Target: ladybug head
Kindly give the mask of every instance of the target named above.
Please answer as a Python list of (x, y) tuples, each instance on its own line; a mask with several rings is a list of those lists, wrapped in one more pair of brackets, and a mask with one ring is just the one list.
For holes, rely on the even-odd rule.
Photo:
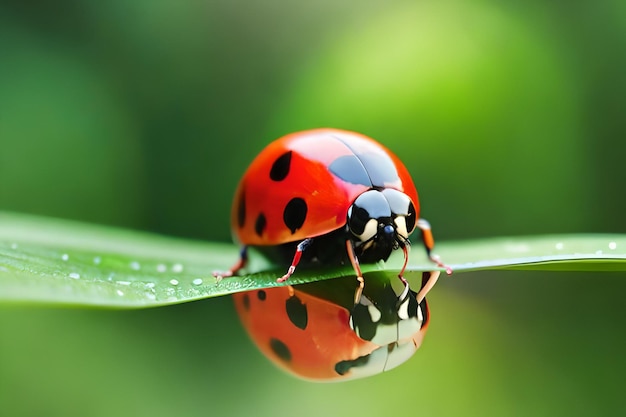
[(370, 190), (359, 195), (349, 209), (347, 216), (347, 227), (358, 248), (364, 253), (373, 252), (379, 254), (373, 258), (386, 260), (392, 250), (409, 245), (408, 237), (416, 226), (416, 212), (414, 204), (407, 195), (394, 189), (385, 189), (381, 190)]
[(368, 294), (363, 294), (352, 310), (349, 322), (350, 326), (361, 339), (369, 341), (381, 346), (391, 345), (400, 340), (408, 340), (416, 336), (428, 322), (428, 310), (425, 301), (421, 304), (416, 300), (416, 292), (410, 289), (408, 285), (404, 287), (401, 293), (397, 294), (387, 279), (382, 287), (375, 284), (366, 286)]

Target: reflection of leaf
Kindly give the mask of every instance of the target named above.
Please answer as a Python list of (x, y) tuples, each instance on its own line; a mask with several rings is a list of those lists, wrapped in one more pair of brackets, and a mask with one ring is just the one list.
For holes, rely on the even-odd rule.
[[(250, 270), (258, 272), (245, 276), (225, 279), (217, 283), (211, 275), (211, 270), (228, 268), (239, 254), (234, 245), (183, 240), (144, 233), (0, 212), (0, 301), (5, 302), (56, 303), (124, 308), (172, 304), (253, 289), (277, 285), (275, 279), (283, 270), (270, 269), (269, 264), (253, 253)], [(626, 235), (557, 235), (537, 237), (487, 239), (439, 244), (438, 251), (441, 257), (453, 267), (456, 274), (467, 271), (504, 269), (583, 270), (605, 271), (610, 270), (626, 270)], [(290, 279), (290, 283), (297, 284), (353, 274), (350, 267), (336, 267), (319, 270), (300, 270)], [(409, 271), (421, 271), (433, 269), (417, 243), (413, 248)], [(383, 268), (391, 274), (399, 269), (402, 260), (396, 254), (384, 265), (363, 265), (364, 272)]]

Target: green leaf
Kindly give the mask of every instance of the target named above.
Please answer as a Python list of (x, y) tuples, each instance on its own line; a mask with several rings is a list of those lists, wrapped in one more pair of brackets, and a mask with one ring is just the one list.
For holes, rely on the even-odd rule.
[[(251, 253), (251, 262), (248, 275), (216, 281), (210, 272), (228, 268), (238, 258), (238, 248), (233, 245), (185, 240), (146, 233), (10, 213), (0, 212), (0, 303), (58, 303), (74, 305), (128, 308), (167, 305), (277, 285), (276, 278), (284, 273), (284, 268), (276, 268), (255, 253)], [(503, 269), (582, 270), (607, 271), (626, 270), (626, 235), (555, 235), (549, 236), (483, 239), (459, 242), (440, 242), (436, 250), (454, 270), (454, 276), (466, 271)], [(353, 275), (351, 267), (335, 267), (315, 270), (299, 270), (288, 283), (297, 284)], [(413, 249), (406, 277), (418, 277), (417, 272), (432, 270), (433, 266), (417, 243)], [(402, 263), (401, 254), (394, 254), (388, 262), (362, 266), (365, 273), (383, 269), (391, 275), (397, 273)]]

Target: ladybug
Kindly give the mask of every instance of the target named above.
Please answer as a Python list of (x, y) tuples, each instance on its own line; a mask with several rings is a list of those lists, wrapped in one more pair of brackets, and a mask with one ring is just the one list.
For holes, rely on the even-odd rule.
[[(233, 295), (237, 312), (246, 331), (262, 353), (280, 368), (297, 377), (311, 381), (326, 382), (347, 380), (365, 377), (385, 372), (407, 361), (420, 347), (429, 323), (429, 310), (425, 299), (405, 286), (399, 295), (394, 290), (388, 277), (382, 272), (368, 274), (368, 283), (358, 304), (353, 306), (354, 281), (349, 277), (294, 286), (284, 286), (237, 293)], [(429, 281), (430, 273), (424, 273), (423, 284)]]
[[(421, 230), (423, 244), (430, 259), (449, 273), (452, 271), (431, 254), (434, 242), (429, 222), (419, 218), (419, 203), (416, 189), (407, 169), (393, 153), (371, 138), (354, 132), (325, 128), (305, 131), (289, 134), (269, 144), (253, 161), (239, 183), (232, 206), (231, 224), (234, 237), (242, 246), (239, 260), (229, 271), (213, 273), (218, 278), (232, 276), (245, 267), (248, 260), (248, 247), (252, 245), (270, 259), (289, 266), (286, 273), (276, 281), (284, 282), (293, 274), (298, 265), (315, 266), (351, 264), (355, 272), (358, 285), (354, 295), (354, 304), (359, 302), (365, 283), (358, 263), (386, 261), (394, 249), (401, 249), (404, 254), (404, 264), (398, 277), (407, 288), (403, 274), (408, 262), (409, 236), (417, 227)], [(439, 271), (432, 271), (425, 292), (434, 285), (439, 275)]]

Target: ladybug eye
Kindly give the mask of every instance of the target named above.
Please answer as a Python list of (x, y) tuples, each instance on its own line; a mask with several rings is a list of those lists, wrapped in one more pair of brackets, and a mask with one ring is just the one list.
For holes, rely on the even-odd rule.
[(351, 207), (348, 213), (348, 223), (351, 233), (362, 242), (366, 242), (376, 236), (378, 228), (378, 222), (374, 219), (372, 219), (367, 210), (359, 207)]
[(416, 226), (417, 218), (415, 207), (412, 202), (409, 202), (409, 206), (408, 213), (404, 218), (406, 225), (407, 235), (414, 231)]
[(370, 219), (365, 225), (365, 227), (363, 233), (358, 236), (360, 240), (364, 242), (369, 240), (375, 237), (377, 233), (378, 227), (378, 223), (375, 219)]

